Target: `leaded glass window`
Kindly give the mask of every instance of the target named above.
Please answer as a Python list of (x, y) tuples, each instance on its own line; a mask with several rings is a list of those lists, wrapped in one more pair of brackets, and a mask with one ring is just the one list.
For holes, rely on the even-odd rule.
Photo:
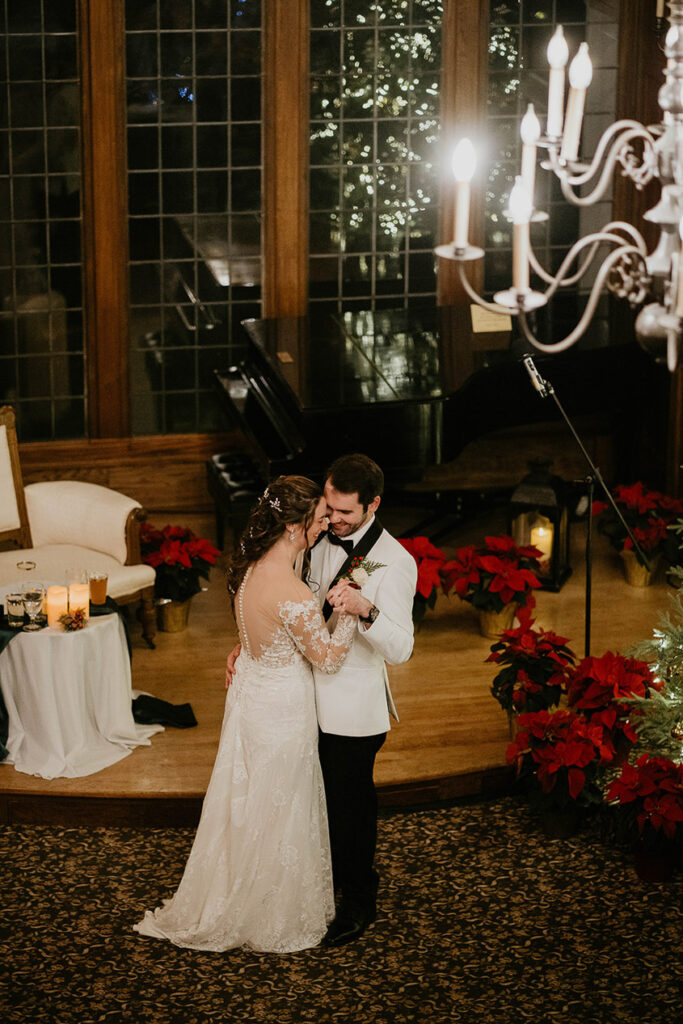
[(75, 0), (7, 0), (0, 9), (0, 402), (15, 407), (19, 435), (23, 441), (83, 436), (85, 429), (85, 391), (82, 314), (80, 114), (80, 88), (77, 53), (77, 12)]
[(434, 301), (436, 283), (433, 250), (437, 237), (437, 215), (439, 144), (439, 98), (442, 4), (431, 0), (311, 0), (310, 296), (312, 303), (324, 303), (337, 310), (405, 306)]
[(261, 313), (261, 3), (256, 0), (190, 0), (185, 4), (163, 0), (128, 0), (126, 10), (131, 322), (131, 404), (133, 433), (188, 432), (221, 429), (224, 425), (212, 387), (212, 369), (224, 366), (242, 343), (239, 321)]

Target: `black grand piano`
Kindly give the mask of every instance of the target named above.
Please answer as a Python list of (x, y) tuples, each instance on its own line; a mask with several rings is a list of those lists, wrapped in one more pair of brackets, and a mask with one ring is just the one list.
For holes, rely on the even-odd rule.
[[(473, 332), (468, 307), (431, 307), (426, 309), (361, 311), (294, 318), (246, 320), (247, 352), (241, 364), (216, 373), (216, 383), (224, 409), (246, 438), (252, 458), (216, 466), (227, 478), (227, 490), (256, 489), (279, 473), (301, 473), (321, 480), (331, 459), (349, 451), (364, 451), (382, 465), (390, 491), (420, 479), (429, 467), (454, 460), (469, 441), (502, 428), (557, 419), (559, 413), (533, 387), (510, 332)], [(619, 433), (634, 419), (627, 415), (645, 375), (652, 375), (654, 365), (630, 338), (612, 344), (598, 335), (557, 356), (534, 356), (539, 371), (551, 381), (570, 417), (601, 412)]]

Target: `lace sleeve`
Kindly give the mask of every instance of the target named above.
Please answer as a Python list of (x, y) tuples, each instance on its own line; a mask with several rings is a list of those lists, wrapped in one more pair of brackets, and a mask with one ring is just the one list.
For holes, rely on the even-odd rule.
[(338, 622), (333, 634), (329, 633), (319, 608), (314, 600), (303, 602), (283, 602), (278, 607), (281, 620), (286, 631), (303, 655), (314, 667), (327, 673), (333, 673), (340, 668), (347, 655), (353, 641), (356, 629), (356, 617), (349, 615), (340, 615)]

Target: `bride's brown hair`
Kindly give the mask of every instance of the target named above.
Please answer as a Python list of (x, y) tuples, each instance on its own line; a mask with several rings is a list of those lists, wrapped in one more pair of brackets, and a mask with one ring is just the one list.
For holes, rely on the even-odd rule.
[[(286, 526), (300, 524), (306, 533), (313, 521), (315, 510), (322, 495), (321, 488), (310, 479), (296, 475), (282, 475), (270, 483), (250, 513), (249, 519), (226, 569), (227, 588), (233, 602), (248, 566), (257, 561), (279, 540)], [(307, 547), (304, 554), (304, 577), (308, 569), (309, 552)]]

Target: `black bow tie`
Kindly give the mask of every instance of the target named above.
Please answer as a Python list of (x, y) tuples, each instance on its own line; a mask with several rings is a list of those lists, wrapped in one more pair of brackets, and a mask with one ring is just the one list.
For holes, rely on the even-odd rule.
[(331, 531), (328, 530), (326, 535), (330, 543), (342, 547), (347, 554), (353, 553), (354, 545), (352, 540), (343, 540)]

